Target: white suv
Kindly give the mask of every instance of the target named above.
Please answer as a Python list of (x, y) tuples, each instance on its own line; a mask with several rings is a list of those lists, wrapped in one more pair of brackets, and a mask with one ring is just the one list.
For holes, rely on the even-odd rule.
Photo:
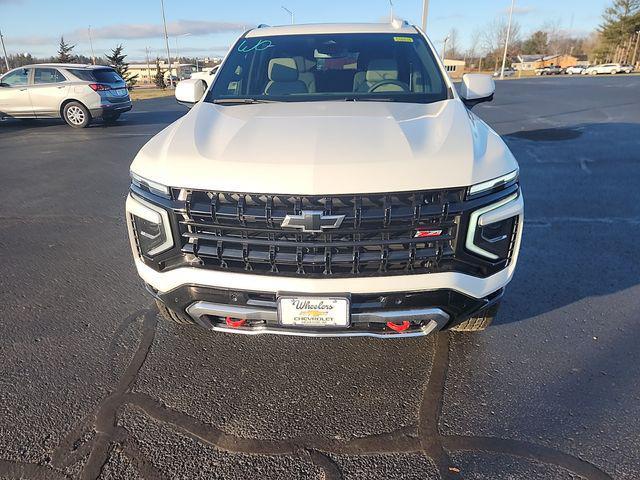
[(195, 104), (189, 113), (159, 133), (142, 148), (131, 165), (132, 186), (126, 204), (127, 221), (136, 267), (165, 317), (181, 323), (197, 323), (212, 330), (248, 334), (273, 333), (288, 335), (406, 337), (426, 334), (444, 328), (469, 331), (485, 329), (495, 315), (505, 287), (514, 274), (523, 226), (523, 204), (516, 161), (502, 139), (469, 110), (475, 104), (493, 99), (494, 82), (488, 75), (465, 75), (458, 94), (431, 43), (420, 30), (405, 23), (388, 24), (314, 25), (255, 28), (241, 36), (229, 52), (208, 91), (201, 80), (180, 81), (175, 94), (180, 102)]
[(0, 119), (7, 117), (20, 118), (63, 118), (71, 127), (80, 128), (87, 127), (94, 118), (101, 118), (108, 123), (117, 121), (121, 113), (131, 110), (132, 103), (124, 80), (110, 67), (77, 64), (54, 64), (25, 65), (10, 71), (0, 78)]
[(587, 68), (584, 73), (588, 75), (609, 74), (615, 74), (622, 73), (624, 70), (622, 65), (618, 63), (614, 63), (610, 64), (604, 64), (592, 66)]

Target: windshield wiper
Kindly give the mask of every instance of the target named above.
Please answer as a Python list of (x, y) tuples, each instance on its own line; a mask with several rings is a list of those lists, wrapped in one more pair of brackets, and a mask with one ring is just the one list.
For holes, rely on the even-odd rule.
[(343, 99), (345, 100), (343, 101), (349, 101), (358, 102), (362, 101), (377, 102), (395, 102), (399, 100), (393, 98), (387, 97), (347, 97)]
[(276, 103), (276, 100), (269, 100), (249, 98), (223, 98), (219, 99), (215, 99), (211, 103), (224, 105), (245, 104), (270, 103)]

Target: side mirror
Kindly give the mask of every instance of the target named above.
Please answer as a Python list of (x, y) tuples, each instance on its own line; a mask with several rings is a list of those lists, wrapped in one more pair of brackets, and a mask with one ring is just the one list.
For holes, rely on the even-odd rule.
[(187, 79), (179, 82), (176, 87), (175, 94), (176, 99), (179, 103), (188, 107), (194, 106), (204, 95), (207, 89), (206, 83), (200, 79)]
[(10, 85), (6, 83), (0, 82), (0, 87), (10, 87)]
[(460, 95), (465, 105), (470, 109), (474, 106), (480, 103), (492, 101), (495, 93), (495, 82), (489, 75), (481, 74), (465, 74), (462, 78), (462, 83), (460, 89)]

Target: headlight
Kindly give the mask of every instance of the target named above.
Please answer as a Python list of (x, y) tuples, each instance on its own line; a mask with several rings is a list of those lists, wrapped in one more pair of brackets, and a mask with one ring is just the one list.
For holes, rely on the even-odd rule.
[(163, 208), (154, 205), (139, 198), (130, 195), (128, 199), (126, 208), (129, 215), (132, 229), (136, 241), (141, 254), (148, 256), (154, 256), (164, 252), (172, 248), (174, 244), (168, 214)]
[(161, 196), (165, 198), (170, 198), (170, 189), (166, 186), (159, 183), (148, 180), (130, 171), (131, 180), (134, 185), (138, 187), (148, 191), (153, 194)]
[(493, 261), (506, 260), (509, 256), (513, 233), (522, 211), (523, 205), (522, 199), (518, 193), (515, 193), (495, 203), (479, 209), (471, 213), (469, 223), (465, 245), (466, 249), (473, 253)]
[(517, 169), (505, 175), (488, 181), (487, 181), (473, 185), (469, 188), (468, 197), (475, 197), (490, 193), (493, 191), (502, 189), (511, 184), (515, 183), (518, 179), (519, 173)]

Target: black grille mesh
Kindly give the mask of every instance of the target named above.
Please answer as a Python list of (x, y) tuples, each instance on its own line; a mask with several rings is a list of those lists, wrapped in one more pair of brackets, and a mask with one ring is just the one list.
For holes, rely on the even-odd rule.
[[(194, 257), (203, 267), (222, 270), (309, 277), (352, 276), (367, 276), (433, 272), (445, 270), (454, 255), (460, 222), (460, 213), (457, 208), (464, 200), (465, 189), (357, 195), (313, 196), (249, 194), (228, 192), (186, 191), (184, 211), (179, 212), (182, 252)], [(304, 210), (321, 211), (326, 215), (345, 215), (339, 228), (318, 233), (304, 233), (297, 230), (280, 228), (286, 215), (298, 215)], [(418, 230), (442, 230), (441, 236), (426, 238), (415, 238)]]

